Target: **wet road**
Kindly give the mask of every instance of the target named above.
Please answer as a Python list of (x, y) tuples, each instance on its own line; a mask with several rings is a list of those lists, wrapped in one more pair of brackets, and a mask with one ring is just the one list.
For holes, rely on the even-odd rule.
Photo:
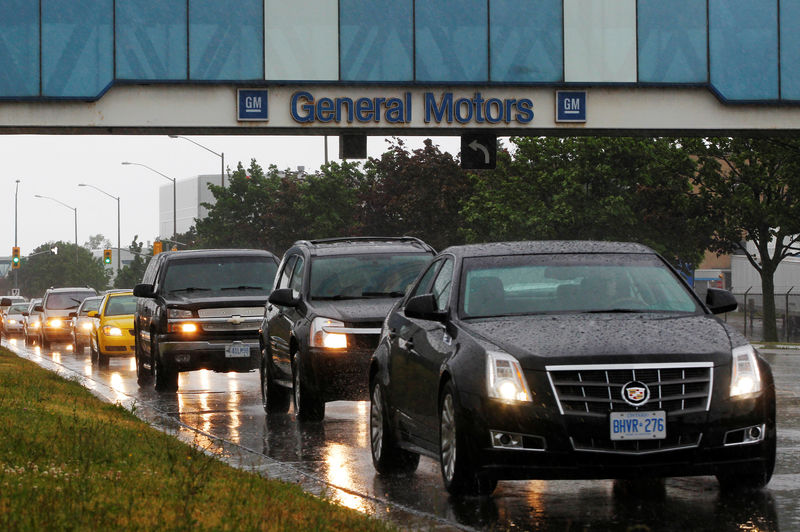
[(409, 478), (386, 481), (375, 474), (369, 453), (368, 402), (329, 402), (323, 423), (299, 424), (291, 413), (267, 418), (261, 408), (258, 374), (217, 374), (206, 371), (180, 373), (178, 394), (157, 394), (151, 387), (140, 389), (136, 382), (133, 358), (114, 358), (106, 369), (91, 365), (89, 353), (73, 353), (62, 346), (46, 353), (3, 339), (3, 345), (44, 366), (77, 379), (99, 396), (134, 410), (141, 417), (188, 441), (192, 441), (238, 466), (302, 485), (309, 490), (371, 515), (390, 520), (404, 528), (506, 530), (732, 530), (789, 531), (800, 530), (800, 378), (800, 351), (776, 351), (765, 354), (773, 366), (778, 390), (778, 455), (775, 474), (767, 490), (753, 495), (731, 497), (720, 495), (714, 477), (668, 479), (664, 485), (636, 485), (606, 481), (501, 481), (492, 498), (450, 498), (442, 485), (437, 463), (423, 456), (417, 473)]

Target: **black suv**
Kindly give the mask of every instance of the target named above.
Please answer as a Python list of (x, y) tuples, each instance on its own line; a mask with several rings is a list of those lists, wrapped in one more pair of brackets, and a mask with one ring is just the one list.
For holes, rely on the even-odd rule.
[(135, 353), (138, 383), (144, 386), (155, 376), (155, 388), (160, 391), (174, 391), (178, 389), (178, 372), (205, 369), (221, 372), (231, 371), (244, 372), (257, 368), (259, 363), (258, 332), (266, 301), (273, 284), (278, 261), (272, 253), (260, 250), (229, 249), (225, 250), (197, 250), (160, 253), (152, 259), (145, 272), (142, 283), (135, 286), (133, 294), (139, 298), (134, 319)]
[(360, 400), (368, 398), (367, 369), (370, 357), (378, 343), (382, 323), (388, 311), (434, 255), (434, 250), (419, 239), (410, 237), (354, 237), (296, 242), (284, 255), (266, 309), (260, 333), (262, 399), (265, 412), (287, 412), (293, 394), (296, 416), (302, 420), (320, 420), (324, 417), (325, 402), (337, 400)]

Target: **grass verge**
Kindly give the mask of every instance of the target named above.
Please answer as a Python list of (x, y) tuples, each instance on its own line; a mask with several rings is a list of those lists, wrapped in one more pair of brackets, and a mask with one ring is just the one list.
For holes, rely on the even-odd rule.
[(79, 384), (60, 377), (0, 347), (0, 530), (390, 530), (387, 524), (307, 494), (297, 486), (238, 470), (147, 425), (122, 407), (101, 402)]

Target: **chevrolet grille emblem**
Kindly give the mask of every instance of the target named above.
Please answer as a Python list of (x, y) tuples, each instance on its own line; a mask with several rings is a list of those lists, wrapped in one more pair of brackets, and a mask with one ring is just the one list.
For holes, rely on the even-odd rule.
[(245, 319), (238, 315), (233, 315), (230, 319), (226, 320), (230, 323), (237, 325), (241, 324), (245, 322)]

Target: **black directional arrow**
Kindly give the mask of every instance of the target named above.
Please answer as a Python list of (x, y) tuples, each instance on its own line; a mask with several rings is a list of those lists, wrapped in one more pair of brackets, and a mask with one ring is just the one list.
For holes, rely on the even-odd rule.
[(465, 169), (493, 169), (496, 165), (496, 153), (497, 139), (496, 135), (486, 134), (469, 134), (461, 136), (461, 167)]

